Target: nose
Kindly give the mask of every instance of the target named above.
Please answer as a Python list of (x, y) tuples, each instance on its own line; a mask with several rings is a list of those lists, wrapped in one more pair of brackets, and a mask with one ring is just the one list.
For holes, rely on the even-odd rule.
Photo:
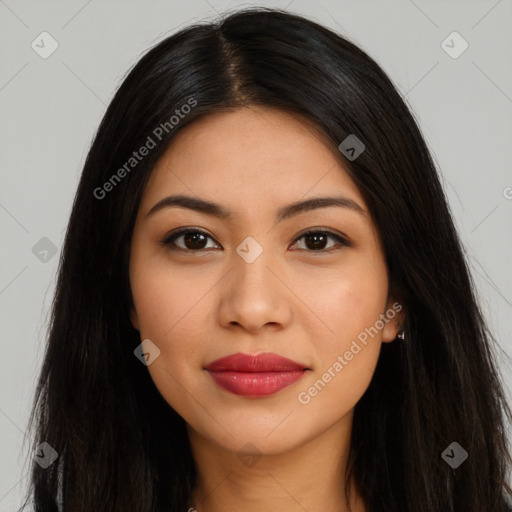
[(235, 253), (233, 257), (233, 266), (221, 285), (221, 298), (219, 306), (219, 313), (220, 321), (224, 327), (238, 326), (250, 332), (257, 332), (265, 326), (270, 326), (275, 330), (280, 330), (288, 325), (292, 317), (292, 294), (286, 285), (286, 279), (276, 262), (270, 258), (270, 251), (265, 251), (253, 262), (249, 263)]

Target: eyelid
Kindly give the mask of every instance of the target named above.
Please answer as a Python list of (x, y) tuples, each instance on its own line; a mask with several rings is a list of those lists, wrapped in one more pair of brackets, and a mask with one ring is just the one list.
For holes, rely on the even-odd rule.
[(330, 235), (336, 238), (338, 238), (342, 241), (347, 245), (351, 245), (347, 236), (340, 232), (327, 228), (319, 226), (313, 226), (301, 232), (295, 236), (294, 241), (296, 241), (306, 235), (310, 234), (314, 234), (321, 233)]
[[(161, 241), (162, 244), (171, 250), (179, 251), (187, 253), (198, 253), (208, 251), (208, 249), (199, 249), (195, 250), (187, 249), (183, 249), (179, 247), (172, 247), (172, 241), (189, 232), (199, 233), (211, 239), (218, 245), (222, 247), (220, 243), (216, 241), (214, 237), (204, 230), (197, 227), (191, 226), (179, 228), (166, 235)], [(345, 235), (334, 231), (328, 228), (320, 227), (310, 227), (295, 236), (292, 241), (292, 245), (294, 245), (302, 238), (308, 235), (317, 234), (322, 234), (327, 235), (335, 239), (344, 246), (353, 246)], [(311, 250), (305, 252), (316, 253), (328, 253), (332, 251), (328, 249), (322, 249), (317, 251)]]
[(213, 240), (218, 246), (222, 245), (214, 239), (212, 235), (200, 228), (192, 226), (186, 227), (179, 228), (165, 235), (161, 242), (163, 245), (168, 247), (172, 250), (187, 252), (191, 253), (196, 252), (204, 251), (204, 249), (194, 251), (182, 249), (178, 247), (171, 247), (171, 242), (176, 239), (180, 236), (190, 232), (199, 233)]

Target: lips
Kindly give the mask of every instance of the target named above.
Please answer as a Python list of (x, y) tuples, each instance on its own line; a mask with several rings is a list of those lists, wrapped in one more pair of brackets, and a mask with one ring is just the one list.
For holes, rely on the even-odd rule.
[(309, 368), (305, 365), (272, 353), (253, 355), (238, 353), (215, 360), (205, 367), (217, 385), (226, 390), (237, 395), (257, 397), (271, 395), (293, 384), (303, 376)]

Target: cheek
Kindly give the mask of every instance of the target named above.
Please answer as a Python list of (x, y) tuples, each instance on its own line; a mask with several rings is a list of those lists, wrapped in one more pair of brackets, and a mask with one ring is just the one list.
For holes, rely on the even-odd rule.
[(313, 335), (313, 326), (311, 326), (311, 340), (315, 340), (316, 365), (308, 383), (309, 388), (303, 390), (312, 398), (321, 394), (322, 398), (315, 399), (316, 405), (333, 403), (333, 411), (341, 408), (347, 411), (356, 404), (367, 388), (374, 373), (380, 352), (382, 336), (382, 325), (381, 316), (385, 311), (388, 288), (387, 271), (382, 261), (377, 258), (370, 258), (350, 266), (350, 271), (340, 272), (336, 278), (316, 288), (314, 300), (316, 309), (322, 321), (329, 327), (331, 334), (321, 339)]
[(320, 417), (322, 425), (330, 425), (346, 415), (355, 407), (367, 389), (372, 379), (379, 358), (381, 343), (381, 333), (370, 330), (382, 312), (381, 307), (382, 301), (375, 300), (375, 290), (370, 287), (362, 286), (343, 285), (337, 288), (332, 294), (333, 301), (326, 312), (330, 320), (330, 326), (337, 333), (330, 338), (331, 342), (327, 343), (323, 340), (315, 346), (315, 361), (314, 370), (298, 391), (297, 398), (301, 412), (313, 423), (318, 423)]
[(135, 282), (133, 288), (135, 305), (140, 326), (141, 337), (150, 338), (160, 345), (161, 350), (173, 350), (186, 348), (187, 343), (180, 343), (176, 338), (182, 336), (185, 330), (192, 340), (194, 336), (194, 330), (200, 324), (197, 317), (201, 310), (201, 299), (204, 295), (204, 290), (190, 287), (190, 283), (176, 277), (160, 273), (154, 269), (140, 275), (139, 287)]
[(384, 312), (387, 300), (388, 290), (387, 270), (382, 260), (376, 256), (370, 255), (366, 257), (353, 257), (337, 272), (332, 272), (330, 276), (323, 279), (316, 279), (313, 287), (311, 281), (306, 282), (303, 291), (307, 295), (309, 304), (314, 311), (318, 311), (318, 318), (330, 329), (330, 334), (327, 339), (323, 338), (321, 345), (325, 347), (326, 351), (341, 350), (361, 333), (373, 326)]
[(360, 279), (342, 283), (331, 292), (330, 299), (326, 304), (327, 310), (327, 314), (333, 326), (337, 340), (344, 342), (348, 339), (356, 338), (359, 334), (375, 324), (383, 310), (386, 301), (387, 293), (387, 286), (378, 286), (376, 282), (367, 280), (362, 278)]
[(165, 334), (173, 325), (177, 319), (173, 318), (179, 301), (177, 298), (180, 291), (179, 287), (174, 282), (172, 288), (166, 281), (165, 277), (153, 269), (148, 266), (136, 274), (136, 278), (132, 280), (132, 291), (136, 310), (140, 328), (141, 337), (153, 339), (162, 339)]
[(207, 305), (204, 299), (205, 290), (190, 286), (190, 281), (168, 272), (162, 272), (157, 265), (143, 265), (134, 275), (132, 288), (140, 329), (140, 340), (149, 339), (160, 349), (159, 355), (147, 368), (156, 387), (168, 404), (192, 422), (193, 417), (188, 417), (190, 410), (190, 396), (195, 396), (199, 394), (195, 386), (198, 377), (194, 373), (201, 364), (202, 349), (198, 344), (202, 338), (198, 330), (204, 323), (204, 309)]
[(317, 348), (321, 371), (326, 371), (330, 369), (331, 373), (342, 375), (341, 379), (350, 379), (350, 386), (346, 387), (345, 393), (351, 390), (357, 395), (360, 386), (366, 386), (374, 371), (381, 345), (381, 331), (375, 327), (382, 310), (382, 305), (385, 300), (385, 292), (375, 290), (372, 285), (360, 281), (356, 283), (345, 283), (334, 290), (331, 296), (332, 300), (326, 304), (326, 314), (331, 328), (334, 332), (331, 343), (323, 343)]
[(194, 298), (194, 288), (187, 285), (186, 275), (175, 271), (170, 265), (161, 248), (154, 248), (149, 235), (145, 237), (134, 237), (132, 248), (130, 264), (130, 285), (139, 324), (141, 337), (164, 341), (167, 335), (186, 313), (187, 306)]

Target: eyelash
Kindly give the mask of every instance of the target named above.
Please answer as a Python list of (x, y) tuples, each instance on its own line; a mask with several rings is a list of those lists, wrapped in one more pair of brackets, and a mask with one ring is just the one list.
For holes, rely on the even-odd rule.
[[(194, 228), (181, 228), (165, 237), (160, 243), (170, 250), (192, 253), (197, 253), (209, 251), (209, 249), (184, 249), (173, 245), (176, 239), (185, 234), (200, 234), (212, 240), (215, 240), (209, 234), (202, 230)], [(327, 230), (315, 230), (311, 229), (303, 233), (294, 240), (293, 245), (303, 238), (312, 235), (326, 235), (331, 238), (334, 239), (343, 246), (352, 246), (346, 239), (339, 235)], [(327, 253), (332, 252), (332, 248), (328, 249), (321, 249), (317, 250), (301, 249), (312, 253)]]

